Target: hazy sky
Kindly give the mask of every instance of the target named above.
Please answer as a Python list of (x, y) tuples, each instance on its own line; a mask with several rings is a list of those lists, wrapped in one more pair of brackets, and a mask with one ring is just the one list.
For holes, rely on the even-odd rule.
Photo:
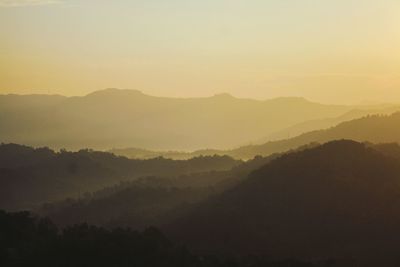
[(357, 103), (363, 101), (400, 101), (400, 0), (129, 0), (67, 0), (63, 1), (39, 0), (0, 0), (0, 93), (56, 93), (68, 95), (82, 95), (92, 91), (109, 87), (138, 89), (148, 94), (164, 96), (207, 96), (222, 92), (227, 92), (239, 97), (268, 98), (279, 96), (302, 96), (315, 101), (345, 103)]

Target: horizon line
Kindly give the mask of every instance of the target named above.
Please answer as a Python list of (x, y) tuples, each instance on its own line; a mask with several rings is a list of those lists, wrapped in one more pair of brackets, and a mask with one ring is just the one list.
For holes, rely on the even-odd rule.
[(173, 96), (157, 95), (149, 94), (141, 90), (137, 89), (120, 88), (112, 87), (101, 89), (92, 91), (88, 93), (80, 95), (67, 95), (59, 93), (10, 93), (0, 93), (0, 96), (56, 96), (68, 98), (74, 98), (87, 97), (94, 94), (104, 92), (110, 91), (121, 92), (135, 92), (141, 94), (145, 96), (157, 98), (178, 99), (206, 99), (218, 97), (223, 97), (241, 100), (249, 100), (262, 102), (283, 99), (296, 99), (303, 100), (308, 102), (313, 103), (328, 105), (358, 106), (381, 105), (394, 105), (398, 103), (394, 102), (377, 102), (372, 100), (368, 100), (357, 103), (329, 103), (321, 101), (311, 100), (303, 96), (293, 95), (285, 95), (268, 98), (239, 97), (227, 92), (221, 92), (206, 96)]

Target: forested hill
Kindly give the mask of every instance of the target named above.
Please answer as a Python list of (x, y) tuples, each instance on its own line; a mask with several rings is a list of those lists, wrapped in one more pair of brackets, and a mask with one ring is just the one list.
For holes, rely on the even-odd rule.
[(236, 258), (223, 258), (216, 255), (195, 255), (184, 247), (175, 244), (169, 240), (157, 228), (149, 227), (143, 231), (135, 231), (128, 228), (121, 228), (107, 229), (86, 224), (75, 225), (61, 230), (49, 220), (45, 218), (38, 218), (27, 212), (9, 213), (0, 210), (0, 263), (2, 267), (26, 267), (31, 266), (52, 267), (56, 266), (63, 267), (85, 267), (89, 266), (104, 267), (116, 266), (123, 267), (139, 266), (158, 267), (274, 267), (325, 267), (329, 263), (321, 262), (304, 262), (293, 260), (275, 261), (268, 258), (252, 257)]
[(241, 181), (247, 178), (248, 174), (266, 164), (280, 155), (275, 155), (268, 157), (257, 157), (232, 168), (228, 170), (211, 171), (167, 177), (158, 176), (144, 177), (133, 181), (116, 184), (77, 198), (69, 198), (62, 201), (47, 203), (35, 211), (52, 219), (57, 224), (62, 226), (85, 222), (100, 226), (116, 227), (127, 226), (137, 229), (143, 229), (150, 225), (161, 226), (173, 220), (186, 210), (193, 208), (198, 203), (232, 188)]
[(328, 129), (315, 131), (303, 134), (297, 137), (285, 140), (270, 142), (260, 145), (254, 145), (241, 147), (233, 150), (221, 152), (217, 154), (224, 154), (243, 159), (252, 158), (256, 155), (266, 156), (274, 153), (278, 153), (314, 142), (323, 143), (334, 140), (346, 139), (353, 140), (360, 142), (385, 143), (391, 143), (393, 142), (400, 143), (400, 111), (391, 115), (381, 115), (367, 116), (362, 118), (344, 122), (334, 127)]
[(200, 205), (167, 227), (170, 235), (197, 250), (205, 252), (232, 253), (246, 254), (250, 253), (274, 255), (278, 257), (311, 258), (331, 258), (361, 261), (360, 266), (398, 266), (398, 253), (396, 244), (400, 241), (400, 232), (398, 226), (400, 222), (400, 162), (398, 158), (398, 149), (376, 148), (352, 141), (334, 141), (318, 147), (284, 155), (252, 173), (250, 177), (234, 188)]
[(77, 152), (71, 152), (65, 151), (55, 152), (47, 148), (40, 148), (36, 149), (29, 147), (13, 144), (1, 144), (0, 149), (0, 207), (11, 209), (30, 208), (40, 203), (75, 196), (118, 183), (122, 181), (127, 181), (141, 177), (155, 175), (163, 177), (215, 170), (228, 170), (241, 163), (226, 156), (213, 156), (199, 157), (188, 160), (175, 160), (160, 158), (145, 160), (134, 160), (108, 153), (89, 150), (81, 150)]

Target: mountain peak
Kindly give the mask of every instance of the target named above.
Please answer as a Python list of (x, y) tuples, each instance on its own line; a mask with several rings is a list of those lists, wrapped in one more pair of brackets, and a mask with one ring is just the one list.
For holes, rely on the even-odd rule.
[(218, 93), (220, 94), (216, 94), (212, 97), (214, 98), (221, 99), (235, 99), (235, 97), (228, 93)]
[(90, 93), (87, 95), (85, 96), (126, 96), (139, 95), (143, 95), (143, 93), (141, 91), (133, 89), (126, 89), (110, 88), (106, 88), (106, 89), (94, 91), (95, 92)]

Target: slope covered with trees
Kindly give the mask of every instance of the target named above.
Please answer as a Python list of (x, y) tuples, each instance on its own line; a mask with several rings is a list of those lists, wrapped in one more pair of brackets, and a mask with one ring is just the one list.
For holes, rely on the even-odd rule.
[(243, 158), (241, 159), (251, 158), (257, 155), (265, 156), (274, 153), (278, 153), (314, 142), (323, 143), (334, 140), (347, 139), (354, 140), (360, 142), (385, 143), (389, 143), (393, 142), (400, 143), (400, 112), (389, 115), (379, 115), (369, 116), (341, 123), (334, 127), (328, 129), (309, 132), (290, 139), (270, 142), (260, 145), (245, 146), (228, 151), (214, 152), (214, 154), (220, 154), (229, 155), (236, 158)]
[(379, 108), (365, 109), (355, 109), (337, 117), (331, 118), (326, 118), (317, 120), (313, 120), (307, 121), (297, 124), (285, 129), (272, 134), (258, 141), (261, 144), (266, 142), (292, 138), (308, 132), (319, 130), (328, 129), (336, 126), (341, 123), (353, 120), (362, 118), (367, 116), (378, 115), (390, 115), (400, 110), (400, 106), (391, 106), (389, 107), (383, 106)]
[(215, 156), (199, 157), (184, 161), (156, 158), (148, 160), (134, 160), (116, 156), (110, 153), (87, 150), (81, 150), (77, 152), (70, 152), (66, 151), (56, 152), (46, 148), (33, 149), (29, 147), (12, 144), (1, 144), (0, 149), (0, 208), (12, 209), (32, 208), (44, 202), (59, 200), (69, 197), (76, 197), (84, 193), (96, 190), (119, 183), (121, 181), (127, 181), (146, 176), (156, 175), (162, 177), (194, 173), (215, 170), (228, 170), (241, 163), (226, 156)]
[(315, 148), (284, 155), (272, 161), (251, 174), (249, 178), (221, 195), (197, 206), (166, 228), (171, 237), (189, 245), (198, 251), (234, 254), (265, 254), (280, 258), (290, 257), (308, 259), (323, 259), (334, 258), (349, 262), (349, 266), (398, 266), (399, 262), (397, 244), (400, 240), (400, 232), (398, 226), (400, 222), (400, 162), (397, 157), (398, 148), (375, 149), (368, 145), (350, 141), (334, 141)]
[(266, 164), (278, 155), (267, 157), (258, 157), (234, 167), (230, 170), (211, 171), (188, 174), (172, 177), (162, 177), (158, 176), (146, 177), (130, 182), (125, 182), (96, 191), (78, 198), (69, 198), (65, 200), (46, 204), (36, 211), (50, 218), (59, 225), (71, 225), (86, 222), (96, 225), (105, 226), (127, 226), (137, 229), (142, 229), (150, 225), (160, 226), (168, 223), (176, 218), (183, 212), (192, 208), (197, 204), (234, 186), (247, 177), (250, 172)]
[[(298, 150), (269, 157), (261, 157), (239, 164), (231, 160), (235, 165), (229, 170), (209, 171), (161, 176), (145, 177), (113, 186), (76, 198), (47, 204), (37, 211), (51, 218), (60, 226), (71, 229), (86, 241), (75, 240), (73, 246), (85, 246), (91, 242), (102, 242), (120, 232), (101, 228), (130, 227), (143, 230), (152, 225), (159, 227), (176, 243), (187, 245), (190, 250), (202, 255), (238, 256), (254, 255), (250, 262), (224, 263), (229, 266), (270, 266), (271, 261), (258, 265), (258, 260), (267, 258), (278, 262), (273, 264), (290, 264), (281, 260), (292, 258), (308, 262), (320, 261), (329, 264), (317, 266), (398, 266), (397, 245), (400, 240), (399, 222), (400, 218), (400, 146), (396, 144), (375, 144), (343, 140), (305, 147)], [(6, 164), (18, 169), (36, 167), (39, 162), (12, 160)], [(47, 246), (43, 251), (36, 251), (34, 246), (24, 244), (28, 252), (22, 251), (22, 258), (50, 253)], [(27, 160), (36, 150), (17, 146), (13, 155), (20, 160), (22, 154)], [(60, 155), (47, 149), (40, 149), (42, 163)], [(124, 231), (124, 242), (131, 242), (126, 239), (132, 234)], [(11, 258), (9, 246), (3, 253)], [(84, 222), (98, 226), (89, 228)], [(57, 234), (55, 239), (65, 239)], [(62, 152), (69, 154), (75, 154), (80, 152)], [(26, 194), (30, 191), (14, 191)], [(36, 238), (39, 233), (29, 235)], [(116, 157), (105, 153), (110, 158)], [(100, 233), (99, 238), (93, 233)], [(19, 226), (14, 229), (24, 229)], [(106, 249), (100, 246), (99, 250)], [(39, 257), (32, 260), (43, 259)]]
[(211, 255), (198, 256), (193, 254), (183, 247), (175, 245), (170, 241), (156, 228), (148, 228), (141, 232), (131, 230), (127, 228), (117, 228), (110, 230), (85, 224), (76, 225), (63, 229), (58, 229), (50, 220), (34, 217), (29, 212), (9, 213), (0, 210), (0, 265), (4, 267), (57, 266), (62, 267), (85, 267), (89, 266), (106, 267), (114, 266), (125, 267), (137, 266), (146, 267), (257, 267), (310, 267), (327, 266), (323, 263), (319, 264), (291, 260), (276, 262), (264, 258), (250, 257), (239, 259), (235, 258), (227, 259)]

